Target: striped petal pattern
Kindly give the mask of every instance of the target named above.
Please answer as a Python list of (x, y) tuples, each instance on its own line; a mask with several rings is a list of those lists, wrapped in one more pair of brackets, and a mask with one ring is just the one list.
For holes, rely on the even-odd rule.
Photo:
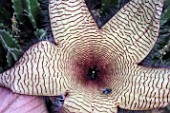
[(82, 35), (87, 32), (97, 32), (94, 30), (98, 29), (96, 24), (88, 10), (84, 1), (85, 0), (68, 0), (49, 0), (49, 14), (51, 22), (51, 26), (53, 34), (57, 42), (62, 45), (63, 42), (67, 42), (71, 40), (71, 39), (80, 36), (78, 35)]
[(128, 66), (131, 70), (132, 71), (127, 71), (130, 69), (126, 69), (125, 68), (124, 73), (126, 73), (127, 77), (121, 87), (122, 90), (118, 98), (119, 106), (122, 108), (136, 110), (142, 110), (140, 109), (146, 110), (160, 107), (164, 107), (167, 106), (170, 101), (170, 69), (162, 69), (150, 68), (134, 65), (130, 65)]
[(109, 38), (110, 40), (110, 44), (112, 41), (112, 48), (116, 49), (117, 54), (126, 57), (126, 59), (130, 62), (138, 63), (142, 61), (150, 51), (153, 47), (156, 41), (159, 34), (159, 26), (162, 8), (163, 6), (163, 0), (132, 0), (119, 11), (109, 22), (104, 25), (103, 30), (104, 37)]
[[(138, 63), (143, 60), (150, 51), (158, 38), (160, 17), (163, 5), (163, 0), (132, 0), (128, 3), (104, 26), (100, 29), (98, 28), (86, 6), (84, 0), (49, 0), (49, 12), (53, 34), (57, 45), (54, 45), (48, 42), (41, 42), (31, 47), (16, 64), (12, 69), (8, 70), (0, 75), (0, 85), (4, 86), (11, 89), (14, 92), (22, 94), (43, 96), (41, 95), (52, 96), (66, 94), (64, 104), (62, 108), (62, 112), (67, 113), (73, 112), (78, 113), (117, 113), (117, 107), (136, 110), (149, 109), (166, 106), (170, 101), (169, 88), (170, 90), (170, 69), (158, 69), (139, 66)], [(109, 93), (105, 95), (102, 90), (108, 88), (113, 90)], [(93, 70), (91, 75), (93, 75), (93, 79), (89, 78), (89, 70)]]
[[(58, 62), (61, 58), (57, 56), (59, 56), (59, 52), (56, 47), (52, 44), (48, 42), (41, 42), (37, 44), (32, 46), (15, 65), (14, 67), (9, 70), (5, 71), (4, 73), (0, 74), (0, 84), (5, 87), (9, 88), (14, 92), (22, 94), (33, 95), (48, 95), (46, 96), (52, 95), (50, 96), (56, 95), (60, 95), (61, 93), (66, 91), (66, 87), (63, 86), (66, 85), (60, 82), (65, 80), (64, 79), (61, 75), (59, 70), (62, 70), (62, 67), (60, 67), (60, 62)], [(59, 88), (60, 90), (56, 89)]]

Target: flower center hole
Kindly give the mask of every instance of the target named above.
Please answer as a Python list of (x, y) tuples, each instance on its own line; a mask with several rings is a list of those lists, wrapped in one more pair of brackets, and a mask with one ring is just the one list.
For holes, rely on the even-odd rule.
[(94, 80), (98, 78), (99, 76), (99, 71), (96, 66), (94, 67), (89, 67), (88, 71), (87, 76), (90, 80)]

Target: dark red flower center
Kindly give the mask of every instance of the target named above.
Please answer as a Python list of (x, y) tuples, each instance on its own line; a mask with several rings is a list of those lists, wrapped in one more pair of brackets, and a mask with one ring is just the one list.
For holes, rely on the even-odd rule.
[(88, 70), (87, 76), (90, 80), (94, 80), (98, 78), (96, 77), (99, 77), (99, 69), (98, 71), (96, 66), (91, 68), (90, 66)]
[(75, 78), (71, 80), (76, 84), (74, 87), (78, 87), (79, 86), (82, 88), (86, 89), (93, 90), (97, 89), (98, 90), (102, 88), (111, 88), (111, 85), (114, 80), (112, 79), (116, 77), (115, 75), (116, 72), (115, 67), (116, 69), (116, 64), (112, 56), (108, 56), (110, 55), (105, 53), (104, 52), (100, 53), (85, 51), (87, 52), (79, 52), (79, 54), (77, 54), (77, 56), (72, 57), (71, 61), (72, 63), (70, 64), (72, 72), (72, 77)]

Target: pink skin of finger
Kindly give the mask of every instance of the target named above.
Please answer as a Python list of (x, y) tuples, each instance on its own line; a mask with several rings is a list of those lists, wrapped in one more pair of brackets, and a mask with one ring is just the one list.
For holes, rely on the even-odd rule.
[(31, 96), (22, 95), (14, 93), (7, 89), (2, 87), (0, 87), (0, 113), (48, 113), (42, 98), (41, 97)]

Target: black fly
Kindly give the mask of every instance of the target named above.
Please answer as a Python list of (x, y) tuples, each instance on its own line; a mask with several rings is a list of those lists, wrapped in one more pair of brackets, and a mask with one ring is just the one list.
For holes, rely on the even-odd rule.
[(103, 94), (107, 94), (106, 95), (111, 93), (112, 91), (112, 89), (107, 88), (105, 89), (101, 89), (103, 92)]

